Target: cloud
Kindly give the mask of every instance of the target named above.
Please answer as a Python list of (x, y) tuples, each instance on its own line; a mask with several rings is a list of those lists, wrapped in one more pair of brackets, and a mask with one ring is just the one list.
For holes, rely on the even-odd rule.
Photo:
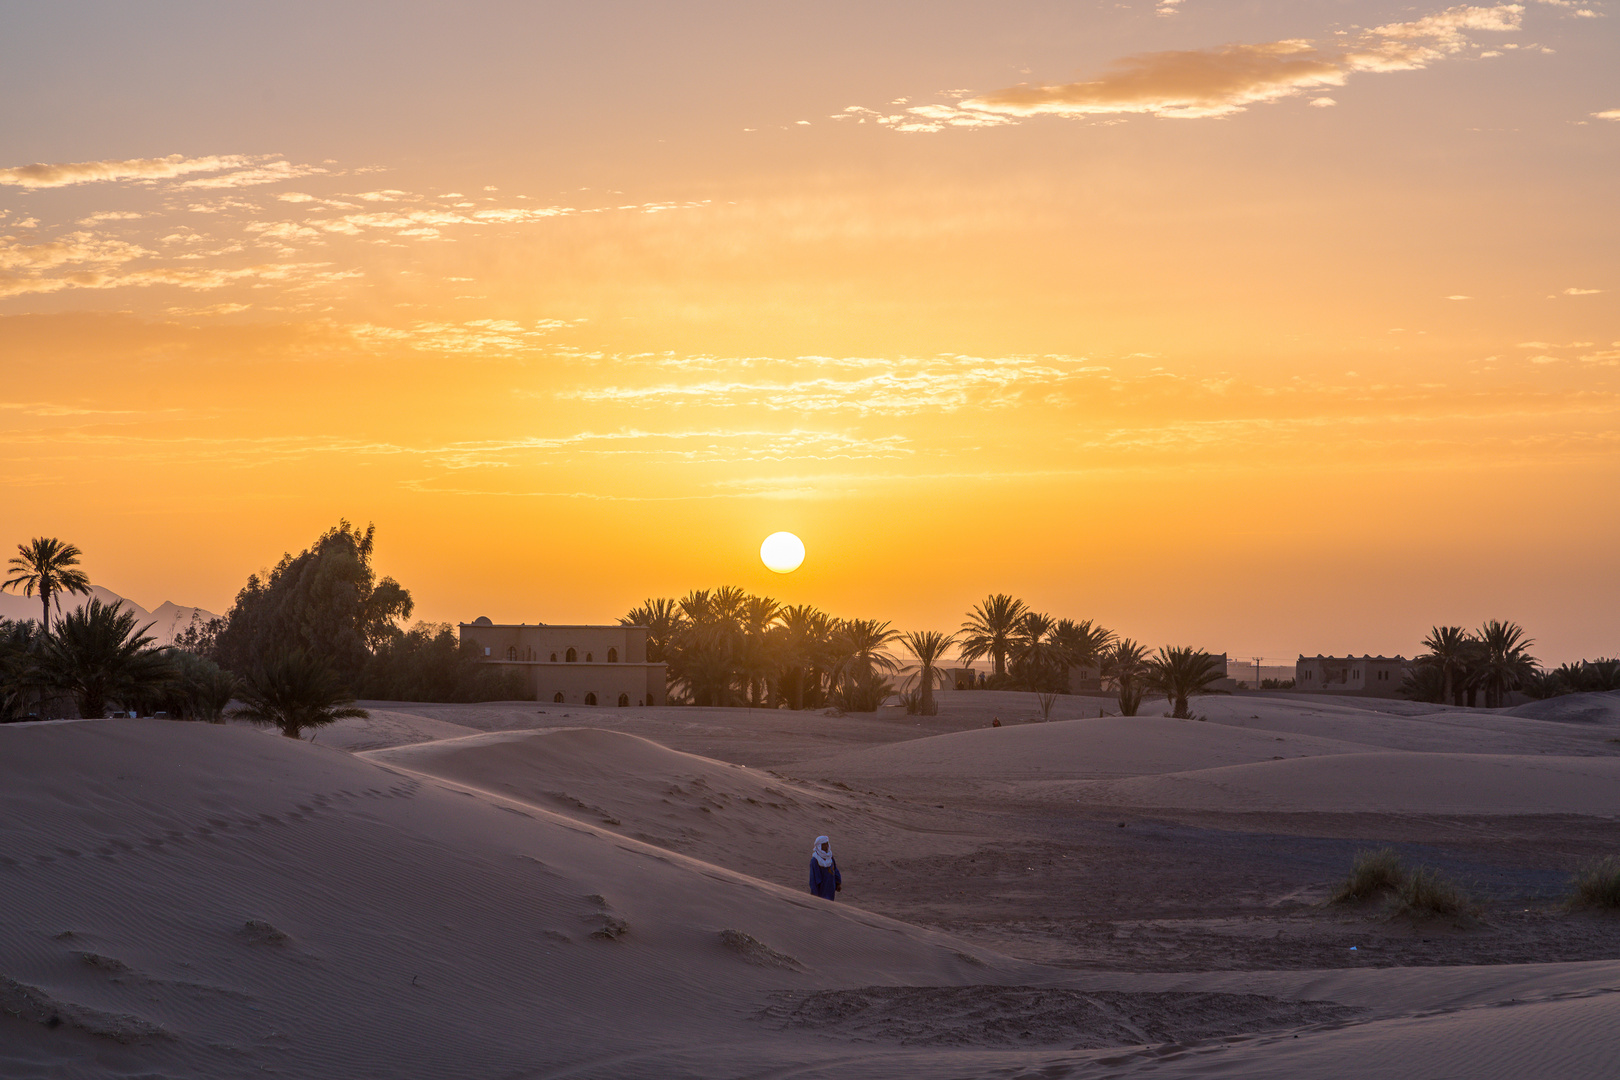
[(1471, 296), (1459, 294), (1454, 294), (1444, 298), (1451, 301), (1466, 301), (1474, 299)]
[(195, 172), (214, 172), (249, 165), (249, 159), (241, 156), (215, 156), (187, 159), (183, 155), (176, 154), (160, 158), (99, 161), (57, 164), (40, 163), (0, 169), (0, 184), (28, 188), (51, 188), (83, 183), (122, 180), (151, 180), (168, 179)]
[(1612, 121), (1620, 121), (1620, 108), (1616, 108), (1592, 113), (1591, 115), (1596, 118)]
[[(1139, 54), (1116, 61), (1093, 79), (1057, 84), (1025, 84), (966, 98), (953, 105), (921, 105), (892, 114), (852, 105), (834, 118), (875, 123), (908, 132), (937, 132), (949, 127), (986, 127), (1046, 115), (1069, 117), (1141, 115), (1191, 119), (1229, 116), (1256, 104), (1273, 102), (1330, 87), (1341, 87), (1352, 74), (1419, 69), (1468, 48), (1470, 31), (1507, 33), (1520, 29), (1524, 7), (1519, 4), (1500, 4), (1486, 7), (1461, 5), (1408, 22), (1386, 24), (1362, 32), (1353, 39), (1322, 45), (1306, 38)], [(1331, 98), (1318, 98), (1312, 103), (1322, 108), (1335, 104)]]
[(218, 189), (262, 185), (327, 172), (318, 166), (294, 165), (286, 161), (275, 161), (219, 176), (201, 178), (184, 182), (181, 187), (195, 189)]
[(1563, 290), (1563, 295), (1574, 296), (1595, 295), (1606, 291), (1601, 289), (1572, 287)]

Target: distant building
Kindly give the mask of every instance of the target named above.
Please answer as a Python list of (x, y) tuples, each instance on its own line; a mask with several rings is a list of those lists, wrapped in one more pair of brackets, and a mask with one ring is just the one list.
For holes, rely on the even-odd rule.
[(1368, 655), (1337, 657), (1318, 655), (1310, 659), (1301, 653), (1296, 663), (1294, 692), (1355, 696), (1400, 698), (1400, 688), (1412, 662), (1400, 656), (1390, 657)]
[(520, 671), (540, 702), (560, 704), (616, 706), (650, 706), (666, 704), (666, 664), (646, 662), (647, 628), (615, 625), (498, 625), (483, 617), (458, 626), (462, 643), (471, 642), (482, 654), (483, 662)]

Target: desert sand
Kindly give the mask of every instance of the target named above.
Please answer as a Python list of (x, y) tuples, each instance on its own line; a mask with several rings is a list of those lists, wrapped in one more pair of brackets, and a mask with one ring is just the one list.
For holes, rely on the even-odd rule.
[[(1098, 717), (1099, 698), (1062, 698), (1049, 724), (1035, 719), (1033, 695), (945, 692), (937, 718), (704, 709), (371, 703), (372, 713), (297, 742), (252, 728), (118, 719), (0, 726), (0, 1076), (11, 1077), (1091, 1077), (1608, 1077), (1620, 1059), (1620, 917), (1563, 908), (1568, 875), (1588, 860), (1620, 850), (1620, 697), (1594, 694), (1495, 712), (1275, 694), (1197, 699), (1200, 719)], [(1388, 845), (1459, 880), (1479, 904), (1467, 919), (1391, 917), (1380, 905), (1326, 905), (1358, 849)], [(829, 833), (847, 884), (833, 905), (806, 894), (810, 840)]]

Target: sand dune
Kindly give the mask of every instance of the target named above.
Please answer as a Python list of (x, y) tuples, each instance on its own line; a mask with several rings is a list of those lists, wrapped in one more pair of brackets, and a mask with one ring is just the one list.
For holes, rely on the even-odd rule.
[(852, 778), (885, 777), (970, 779), (1001, 783), (1136, 776), (1178, 772), (1193, 768), (1267, 761), (1281, 753), (1289, 756), (1354, 753), (1370, 749), (1359, 743), (1305, 736), (1282, 740), (1268, 732), (1239, 731), (1226, 726), (1154, 717), (1109, 717), (956, 732), (801, 762), (796, 768), (805, 775)]
[[(1499, 1078), (1608, 1076), (1620, 1050), (1620, 961), (1435, 968), (1344, 967), (1358, 941), (1373, 964), (1404, 931), (1361, 913), (1311, 914), (1340, 964), (1335, 970), (1105, 971), (1042, 966), (860, 908), (863, 881), (952, 863), (943, 853), (976, 839), (1022, 875), (988, 895), (1015, 923), (1050, 913), (1060, 879), (1095, 891), (1111, 873), (1096, 834), (1138, 859), (1168, 840), (1167, 858), (1187, 858), (1172, 825), (1124, 829), (1078, 816), (1073, 880), (1035, 871), (1029, 829), (1097, 805), (1434, 813), (1613, 815), (1620, 793), (1620, 757), (1535, 754), (1414, 753), (1236, 723), (1288, 724), (1278, 707), (1259, 721), (1086, 720), (911, 738), (782, 764), (802, 781), (676, 750), (624, 732), (574, 728), (467, 735), (467, 727), (397, 707), (298, 742), (242, 727), (143, 721), (64, 722), (0, 727), (0, 1076), (10, 1078), (147, 1077), (477, 1078), (1062, 1076)], [(857, 870), (841, 904), (812, 900), (801, 884), (807, 837), (830, 829)], [(977, 786), (1000, 794), (964, 816), (916, 796)], [(730, 715), (736, 746), (790, 721)], [(669, 713), (677, 733), (728, 719)], [(1165, 871), (1136, 865), (1146, 889), (1170, 887)], [(790, 732), (777, 746), (791, 757), (817, 742)], [(918, 879), (925, 914), (938, 881)], [(395, 744), (358, 754), (339, 747)]]
[(1073, 786), (1070, 790), (1078, 800), (1121, 806), (1231, 811), (1504, 815), (1515, 814), (1581, 814), (1612, 818), (1620, 814), (1620, 757), (1609, 758), (1378, 752), (1281, 760)]

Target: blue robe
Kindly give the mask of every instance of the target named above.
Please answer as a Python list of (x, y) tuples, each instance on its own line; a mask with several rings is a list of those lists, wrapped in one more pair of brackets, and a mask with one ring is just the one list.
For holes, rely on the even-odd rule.
[(809, 889), (811, 893), (827, 900), (835, 900), (835, 894), (841, 883), (841, 876), (837, 867), (836, 858), (830, 868), (823, 868), (813, 856), (810, 861)]

